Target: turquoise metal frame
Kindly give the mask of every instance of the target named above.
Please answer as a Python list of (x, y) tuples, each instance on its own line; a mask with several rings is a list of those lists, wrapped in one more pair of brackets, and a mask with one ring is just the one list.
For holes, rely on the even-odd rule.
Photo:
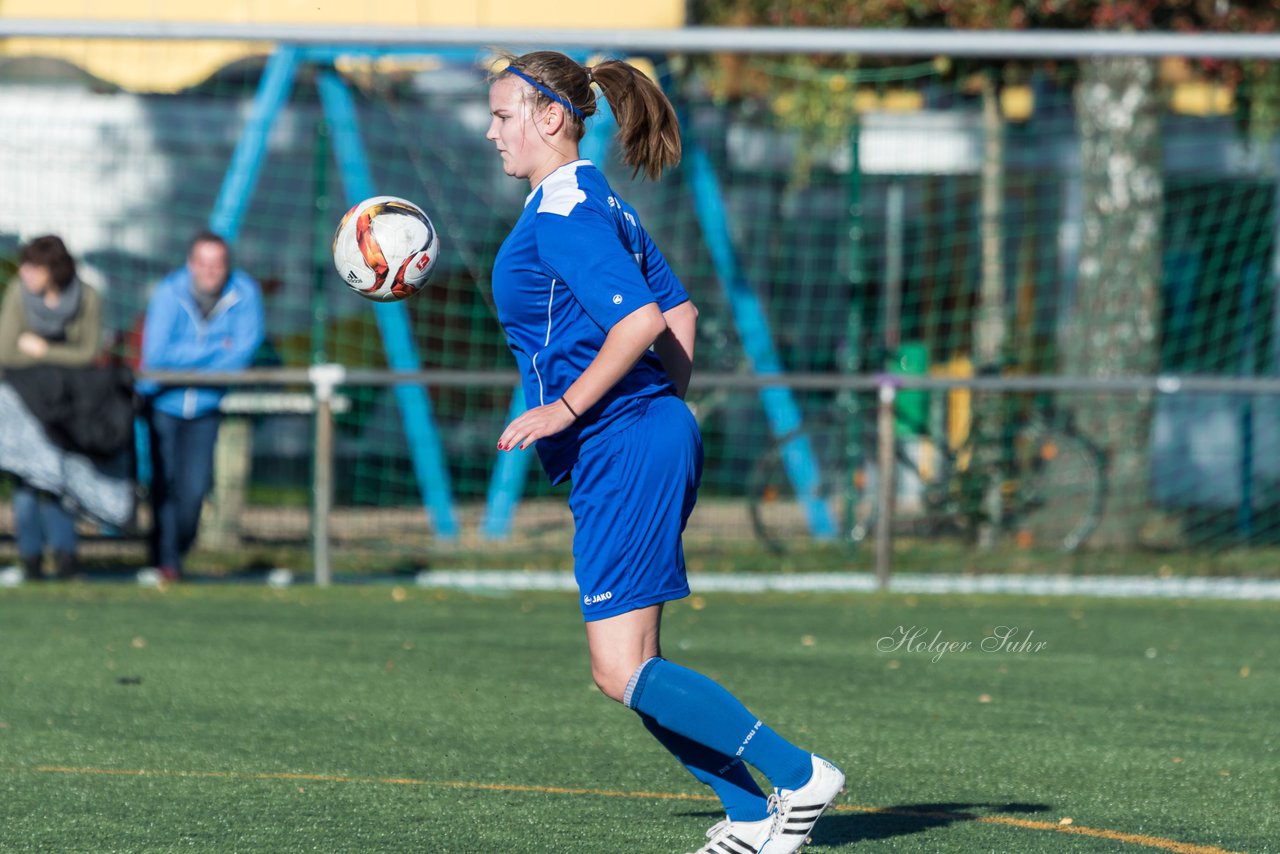
[[(328, 64), (341, 56), (395, 53), (474, 58), (474, 51), (422, 46), (391, 50), (339, 45), (314, 46), (303, 49), (284, 43), (269, 58), (245, 128), (239, 140), (210, 217), (210, 227), (234, 243), (267, 155), (267, 141), (275, 118), (287, 103), (301, 62)], [(684, 174), (695, 201), (695, 212), (724, 294), (753, 370), (763, 376), (783, 373), (764, 309), (740, 268), (733, 245), (721, 186), (708, 154), (696, 139), (686, 140)], [(423, 504), (430, 509), (438, 537), (451, 540), (458, 536), (458, 523), (448, 470), (428, 395), (422, 386), (405, 384), (394, 387)], [(803, 419), (790, 389), (783, 385), (761, 389), (761, 401), (773, 436), (796, 435), (782, 450), (786, 469), (797, 494), (801, 497), (812, 534), (821, 539), (835, 536), (835, 524), (818, 494), (819, 474), (808, 437), (798, 431)], [(345, 82), (330, 69), (319, 73), (317, 83), (349, 204), (376, 194), (375, 183), (361, 136), (354, 100)], [(496, 540), (508, 537), (532, 459), (532, 451), (499, 453), (490, 481), (481, 534)], [(378, 302), (373, 308), (391, 369), (411, 373), (421, 368), (404, 305)], [(583, 157), (603, 164), (616, 123), (603, 101), (583, 140), (581, 150)], [(526, 409), (523, 392), (515, 388), (507, 417), (514, 418)]]
[[(273, 123), (289, 99), (300, 63), (329, 55), (325, 49), (302, 51), (292, 45), (282, 45), (269, 57), (245, 127), (239, 139), (210, 217), (210, 228), (234, 243), (267, 156), (267, 143)], [(417, 482), (425, 507), (430, 508), (437, 536), (450, 541), (458, 536), (459, 526), (442, 445), (425, 388), (408, 384), (394, 386)], [(349, 205), (375, 194), (375, 183), (360, 135), (354, 100), (345, 83), (333, 71), (322, 71), (317, 79), (325, 117), (330, 127)], [(373, 306), (389, 365), (394, 371), (415, 372), (421, 368), (405, 308), (399, 303), (378, 303)]]

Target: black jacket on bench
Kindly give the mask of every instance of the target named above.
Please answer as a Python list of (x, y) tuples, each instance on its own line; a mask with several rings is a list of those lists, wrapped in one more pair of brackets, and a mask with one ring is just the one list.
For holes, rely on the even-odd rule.
[(133, 374), (128, 367), (120, 365), (101, 367), (69, 367), (50, 365), (5, 369), (3, 379), (16, 391), (30, 411), (43, 425), (50, 439), (61, 448), (99, 459), (111, 458), (133, 447), (135, 400)]

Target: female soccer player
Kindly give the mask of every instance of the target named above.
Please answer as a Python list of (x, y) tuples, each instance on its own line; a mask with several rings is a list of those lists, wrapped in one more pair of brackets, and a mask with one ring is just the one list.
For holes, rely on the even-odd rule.
[[(702, 464), (701, 440), (695, 420), (682, 400), (692, 369), (697, 310), (631, 207), (617, 196), (592, 162), (578, 158), (585, 119), (596, 111), (595, 82), (617, 116), (624, 163), (654, 179), (680, 161), (681, 145), (675, 111), (658, 86), (626, 62), (608, 61), (589, 68), (558, 52), (540, 51), (516, 57), (491, 81), (489, 139), (495, 143), (506, 173), (532, 185), (523, 212), (496, 256), (492, 287), (500, 320), (521, 372), (529, 409), (506, 426), (496, 446), (504, 451), (535, 446), (553, 484), (572, 478), (569, 502), (575, 521), (573, 552), (594, 681), (603, 693), (637, 712), (650, 732), (722, 800), (728, 817), (711, 829), (699, 854), (782, 854), (799, 850), (816, 820), (842, 790), (845, 776), (833, 764), (784, 740), (712, 679), (660, 657), (659, 634), (663, 603), (689, 595), (680, 536), (696, 499)], [(743, 762), (759, 768), (776, 790), (766, 799)]]

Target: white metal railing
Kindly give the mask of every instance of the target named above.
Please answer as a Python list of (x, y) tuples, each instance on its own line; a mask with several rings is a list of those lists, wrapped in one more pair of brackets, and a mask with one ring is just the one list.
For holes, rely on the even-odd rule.
[(863, 29), (699, 26), (647, 30), (414, 27), (359, 25), (324, 25), (0, 18), (0, 37), (26, 37), (204, 41), (217, 40), (278, 43), (400, 47), (477, 47), (492, 45), (599, 49), (648, 53), (842, 53), (889, 56), (952, 56), (993, 58), (1054, 59), (1093, 56), (1208, 56), (1231, 59), (1280, 59), (1280, 35), (1225, 33), (1188, 33), (1033, 30), (1024, 31), (904, 29)]
[[(1104, 378), (1053, 376), (994, 376), (944, 377), (892, 374), (835, 375), (831, 374), (756, 374), (738, 373), (695, 373), (691, 383), (693, 389), (715, 388), (749, 390), (780, 386), (813, 391), (876, 391), (878, 395), (877, 456), (880, 470), (878, 507), (885, 508), (876, 521), (876, 574), (882, 586), (887, 587), (892, 569), (892, 522), (896, 498), (894, 474), (895, 405), (899, 391), (965, 389), (996, 392), (1087, 392), (1116, 395), (1246, 394), (1263, 396), (1280, 395), (1280, 377), (1239, 378), (1196, 375), (1171, 375)], [(312, 397), (315, 438), (311, 514), (312, 547), (315, 584), (327, 587), (332, 581), (328, 521), (332, 506), (334, 475), (334, 406), (336, 389), (345, 386), (387, 387), (405, 384), (440, 387), (470, 386), (511, 388), (519, 379), (512, 371), (431, 370), (415, 372), (351, 369), (335, 364), (321, 364), (307, 368), (257, 369), (236, 373), (151, 372), (144, 377), (168, 385), (255, 386), (307, 386)]]
[[(965, 389), (1000, 392), (1092, 392), (1118, 394), (1149, 392), (1163, 394), (1196, 393), (1280, 395), (1280, 377), (1244, 377), (1169, 374), (1104, 378), (1040, 375), (951, 377), (898, 374), (866, 373), (862, 374), (705, 372), (693, 374), (690, 387), (747, 390), (784, 386), (799, 390), (828, 391), (872, 391), (889, 384), (900, 390), (938, 390)], [(238, 386), (267, 385), (315, 385), (318, 378), (335, 386), (375, 386), (418, 385), (430, 387), (456, 387), (473, 386), (510, 388), (520, 380), (516, 371), (435, 369), (412, 372), (401, 372), (377, 369), (352, 369), (335, 364), (296, 368), (268, 368), (226, 373), (202, 372), (156, 371), (138, 375), (164, 385)]]

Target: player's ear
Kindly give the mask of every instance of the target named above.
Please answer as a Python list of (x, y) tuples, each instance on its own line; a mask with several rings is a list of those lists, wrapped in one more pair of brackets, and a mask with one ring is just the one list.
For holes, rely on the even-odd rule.
[(553, 102), (546, 107), (541, 118), (542, 129), (545, 135), (551, 135), (556, 133), (565, 125), (565, 111), (562, 105)]

